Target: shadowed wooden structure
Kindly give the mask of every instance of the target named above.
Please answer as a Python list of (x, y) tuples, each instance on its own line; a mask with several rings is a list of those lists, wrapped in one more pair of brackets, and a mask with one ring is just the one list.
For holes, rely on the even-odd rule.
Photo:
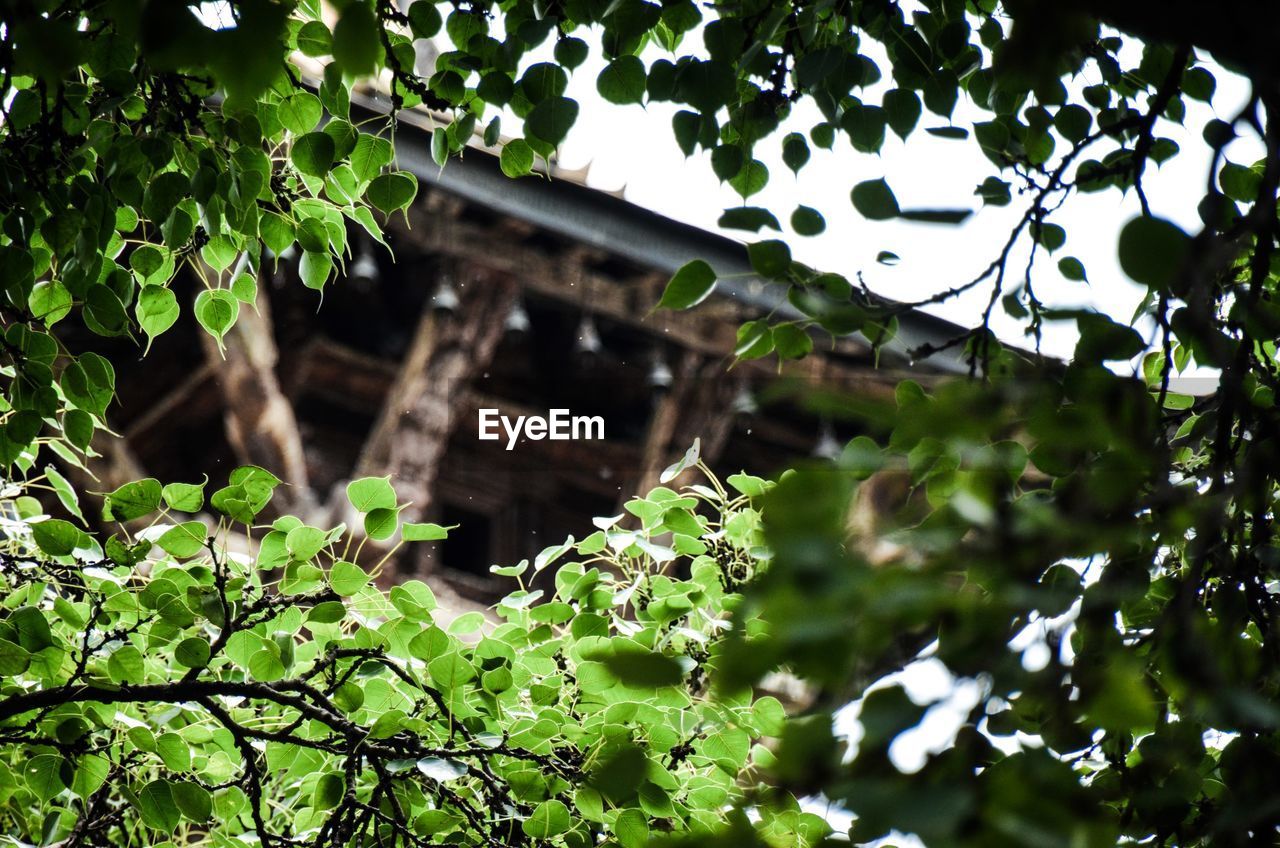
[[(145, 474), (169, 481), (205, 472), (216, 486), (240, 463), (267, 466), (284, 480), (279, 505), (315, 523), (355, 521), (343, 494), (348, 479), (388, 474), (407, 506), (403, 520), (460, 524), (446, 542), (390, 562), (388, 580), (421, 574), (473, 601), (487, 602), (500, 587), (489, 577), (489, 564), (515, 562), (588, 527), (591, 516), (616, 514), (627, 497), (656, 485), (661, 472), (698, 437), (705, 458), (717, 469), (768, 474), (801, 457), (826, 451), (857, 431), (814, 409), (824, 397), (867, 410), (892, 402), (893, 388), (908, 366), (888, 351), (875, 371), (869, 345), (818, 338), (814, 354), (779, 369), (775, 360), (731, 365), (739, 323), (787, 306), (764, 282), (751, 278), (742, 244), (674, 222), (564, 177), (506, 180), (492, 155), (475, 149), (440, 172), (426, 154), (429, 136), (408, 115), (396, 136), (401, 166), (419, 172), (421, 190), (411, 210), (388, 227), (389, 252), (352, 229), (353, 255), (342, 278), (319, 293), (302, 286), (291, 259), (263, 263), (256, 309), (244, 308), (223, 352), (196, 326), (188, 310), (141, 362), (117, 356), (119, 404), (109, 415), (122, 437), (95, 466), (99, 490)], [(605, 439), (598, 441), (525, 441), (509, 452), (504, 442), (477, 439), (477, 412), (482, 406), (512, 417), (562, 408), (605, 419)], [(699, 256), (730, 277), (705, 304), (687, 313), (651, 312), (673, 269)], [(930, 316), (911, 314), (902, 321), (902, 346), (946, 341), (959, 330)], [(197, 282), (186, 279), (181, 297), (194, 298)], [(942, 361), (914, 379), (926, 379), (949, 364)]]

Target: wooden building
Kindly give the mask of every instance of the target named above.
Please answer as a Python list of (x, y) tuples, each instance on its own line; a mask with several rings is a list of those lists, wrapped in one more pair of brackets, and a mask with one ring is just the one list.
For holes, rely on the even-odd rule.
[[(716, 468), (767, 474), (798, 458), (832, 449), (834, 436), (854, 433), (823, 419), (792, 393), (770, 404), (781, 381), (842, 391), (862, 400), (889, 401), (899, 374), (891, 354), (873, 371), (868, 347), (853, 340), (819, 342), (816, 352), (778, 372), (776, 360), (730, 367), (737, 325), (779, 307), (781, 293), (751, 276), (742, 244), (664, 218), (564, 175), (514, 181), (503, 177), (491, 152), (474, 148), (441, 171), (429, 158), (429, 128), (414, 114), (403, 115), (396, 140), (400, 166), (418, 173), (421, 189), (407, 219), (388, 228), (394, 256), (352, 231), (356, 251), (346, 277), (319, 294), (302, 286), (290, 261), (262, 270), (257, 311), (243, 310), (223, 357), (187, 312), (141, 362), (117, 355), (119, 400), (111, 423), (124, 437), (97, 466), (102, 486), (141, 475), (183, 480), (204, 472), (219, 485), (231, 468), (244, 463), (262, 464), (286, 480), (280, 505), (318, 523), (346, 520), (344, 483), (357, 476), (389, 474), (402, 499), (413, 501), (402, 518), (461, 525), (444, 543), (394, 564), (395, 575), (423, 574), (475, 601), (493, 598), (489, 564), (514, 562), (590, 527), (591, 516), (617, 514), (624, 499), (657, 483), (658, 473), (699, 437), (705, 455)], [(596, 441), (526, 441), (508, 452), (505, 442), (477, 439), (477, 410), (484, 406), (512, 416), (563, 408), (605, 419), (605, 439)], [(693, 257), (706, 259), (727, 278), (708, 302), (687, 313), (650, 313), (671, 273)], [(901, 323), (899, 349), (952, 339), (958, 328), (924, 314), (909, 314)]]

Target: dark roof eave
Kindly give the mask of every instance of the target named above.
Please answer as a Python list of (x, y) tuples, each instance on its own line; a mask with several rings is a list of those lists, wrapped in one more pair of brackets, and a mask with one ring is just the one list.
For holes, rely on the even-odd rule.
[[(501, 171), (496, 157), (484, 150), (470, 148), (441, 169), (430, 156), (430, 130), (418, 121), (402, 118), (397, 129), (397, 157), (400, 167), (412, 172), (422, 181), (494, 211), (531, 224), (581, 244), (594, 246), (664, 273), (672, 273), (694, 258), (706, 260), (721, 278), (716, 291), (765, 312), (799, 316), (786, 300), (786, 287), (760, 279), (752, 271), (743, 243), (669, 218), (609, 194), (557, 178), (509, 179)], [(913, 309), (899, 317), (899, 332), (887, 348), (900, 355), (923, 346), (942, 347), (966, 333), (962, 326)], [(932, 356), (927, 360), (933, 369), (956, 373), (969, 371), (957, 345)], [(372, 113), (385, 112), (374, 99), (354, 95), (352, 105)]]

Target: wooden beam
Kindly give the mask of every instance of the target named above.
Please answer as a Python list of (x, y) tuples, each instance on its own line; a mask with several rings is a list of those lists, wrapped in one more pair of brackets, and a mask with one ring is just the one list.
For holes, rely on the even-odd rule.
[(732, 352), (737, 338), (733, 320), (725, 321), (725, 309), (737, 315), (736, 304), (715, 304), (691, 313), (663, 313), (659, 319), (647, 317), (653, 305), (643, 288), (621, 286), (612, 279), (584, 270), (578, 254), (551, 256), (539, 250), (508, 240), (494, 238), (492, 230), (457, 220), (441, 220), (430, 228), (420, 227), (403, 233), (403, 238), (426, 252), (452, 257), (493, 272), (509, 275), (522, 286), (539, 295), (580, 306), (586, 304), (593, 313), (710, 355), (726, 355)]
[(172, 389), (130, 422), (123, 432), (124, 437), (128, 439), (137, 439), (143, 437), (153, 428), (170, 421), (171, 417), (182, 412), (196, 395), (213, 377), (214, 368), (207, 360)]
[(208, 333), (200, 333), (207, 361), (223, 397), (225, 431), (229, 443), (241, 463), (261, 466), (278, 475), (287, 485), (279, 489), (274, 502), (286, 511), (309, 513), (314, 507), (302, 443), (293, 409), (282, 390), (275, 370), (278, 359), (268, 300), (261, 287), (255, 309), (241, 307), (236, 325), (227, 333), (222, 350)]

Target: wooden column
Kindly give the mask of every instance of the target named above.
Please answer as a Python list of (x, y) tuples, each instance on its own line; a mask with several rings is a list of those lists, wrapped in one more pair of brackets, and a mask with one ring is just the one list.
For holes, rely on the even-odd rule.
[(733, 427), (732, 401), (734, 382), (725, 372), (724, 366), (719, 361), (706, 361), (691, 351), (685, 351), (670, 389), (656, 404), (648, 426), (642, 451), (641, 465), (632, 490), (623, 492), (624, 501), (633, 496), (642, 496), (659, 484), (662, 471), (676, 460), (699, 438), (701, 445), (701, 454), (710, 465), (718, 458)]
[(452, 313), (425, 307), (411, 345), (363, 449), (354, 476), (390, 475), (401, 502), (410, 502), (401, 513), (402, 521), (420, 521), (429, 515), (433, 505), (431, 497), (440, 464), (461, 411), (466, 408), (473, 379), (487, 367), (504, 333), (504, 320), (515, 299), (518, 286), (506, 275), (487, 274), (466, 276), (457, 286), (460, 304)]
[(227, 438), (240, 463), (260, 466), (279, 476), (286, 485), (277, 490), (274, 502), (283, 510), (307, 514), (314, 508), (314, 497), (310, 487), (302, 443), (293, 409), (283, 392), (275, 370), (278, 358), (268, 299), (260, 289), (255, 310), (242, 305), (236, 325), (227, 333), (221, 351), (216, 340), (206, 333), (201, 333), (207, 361), (223, 397), (225, 409), (224, 419)]

